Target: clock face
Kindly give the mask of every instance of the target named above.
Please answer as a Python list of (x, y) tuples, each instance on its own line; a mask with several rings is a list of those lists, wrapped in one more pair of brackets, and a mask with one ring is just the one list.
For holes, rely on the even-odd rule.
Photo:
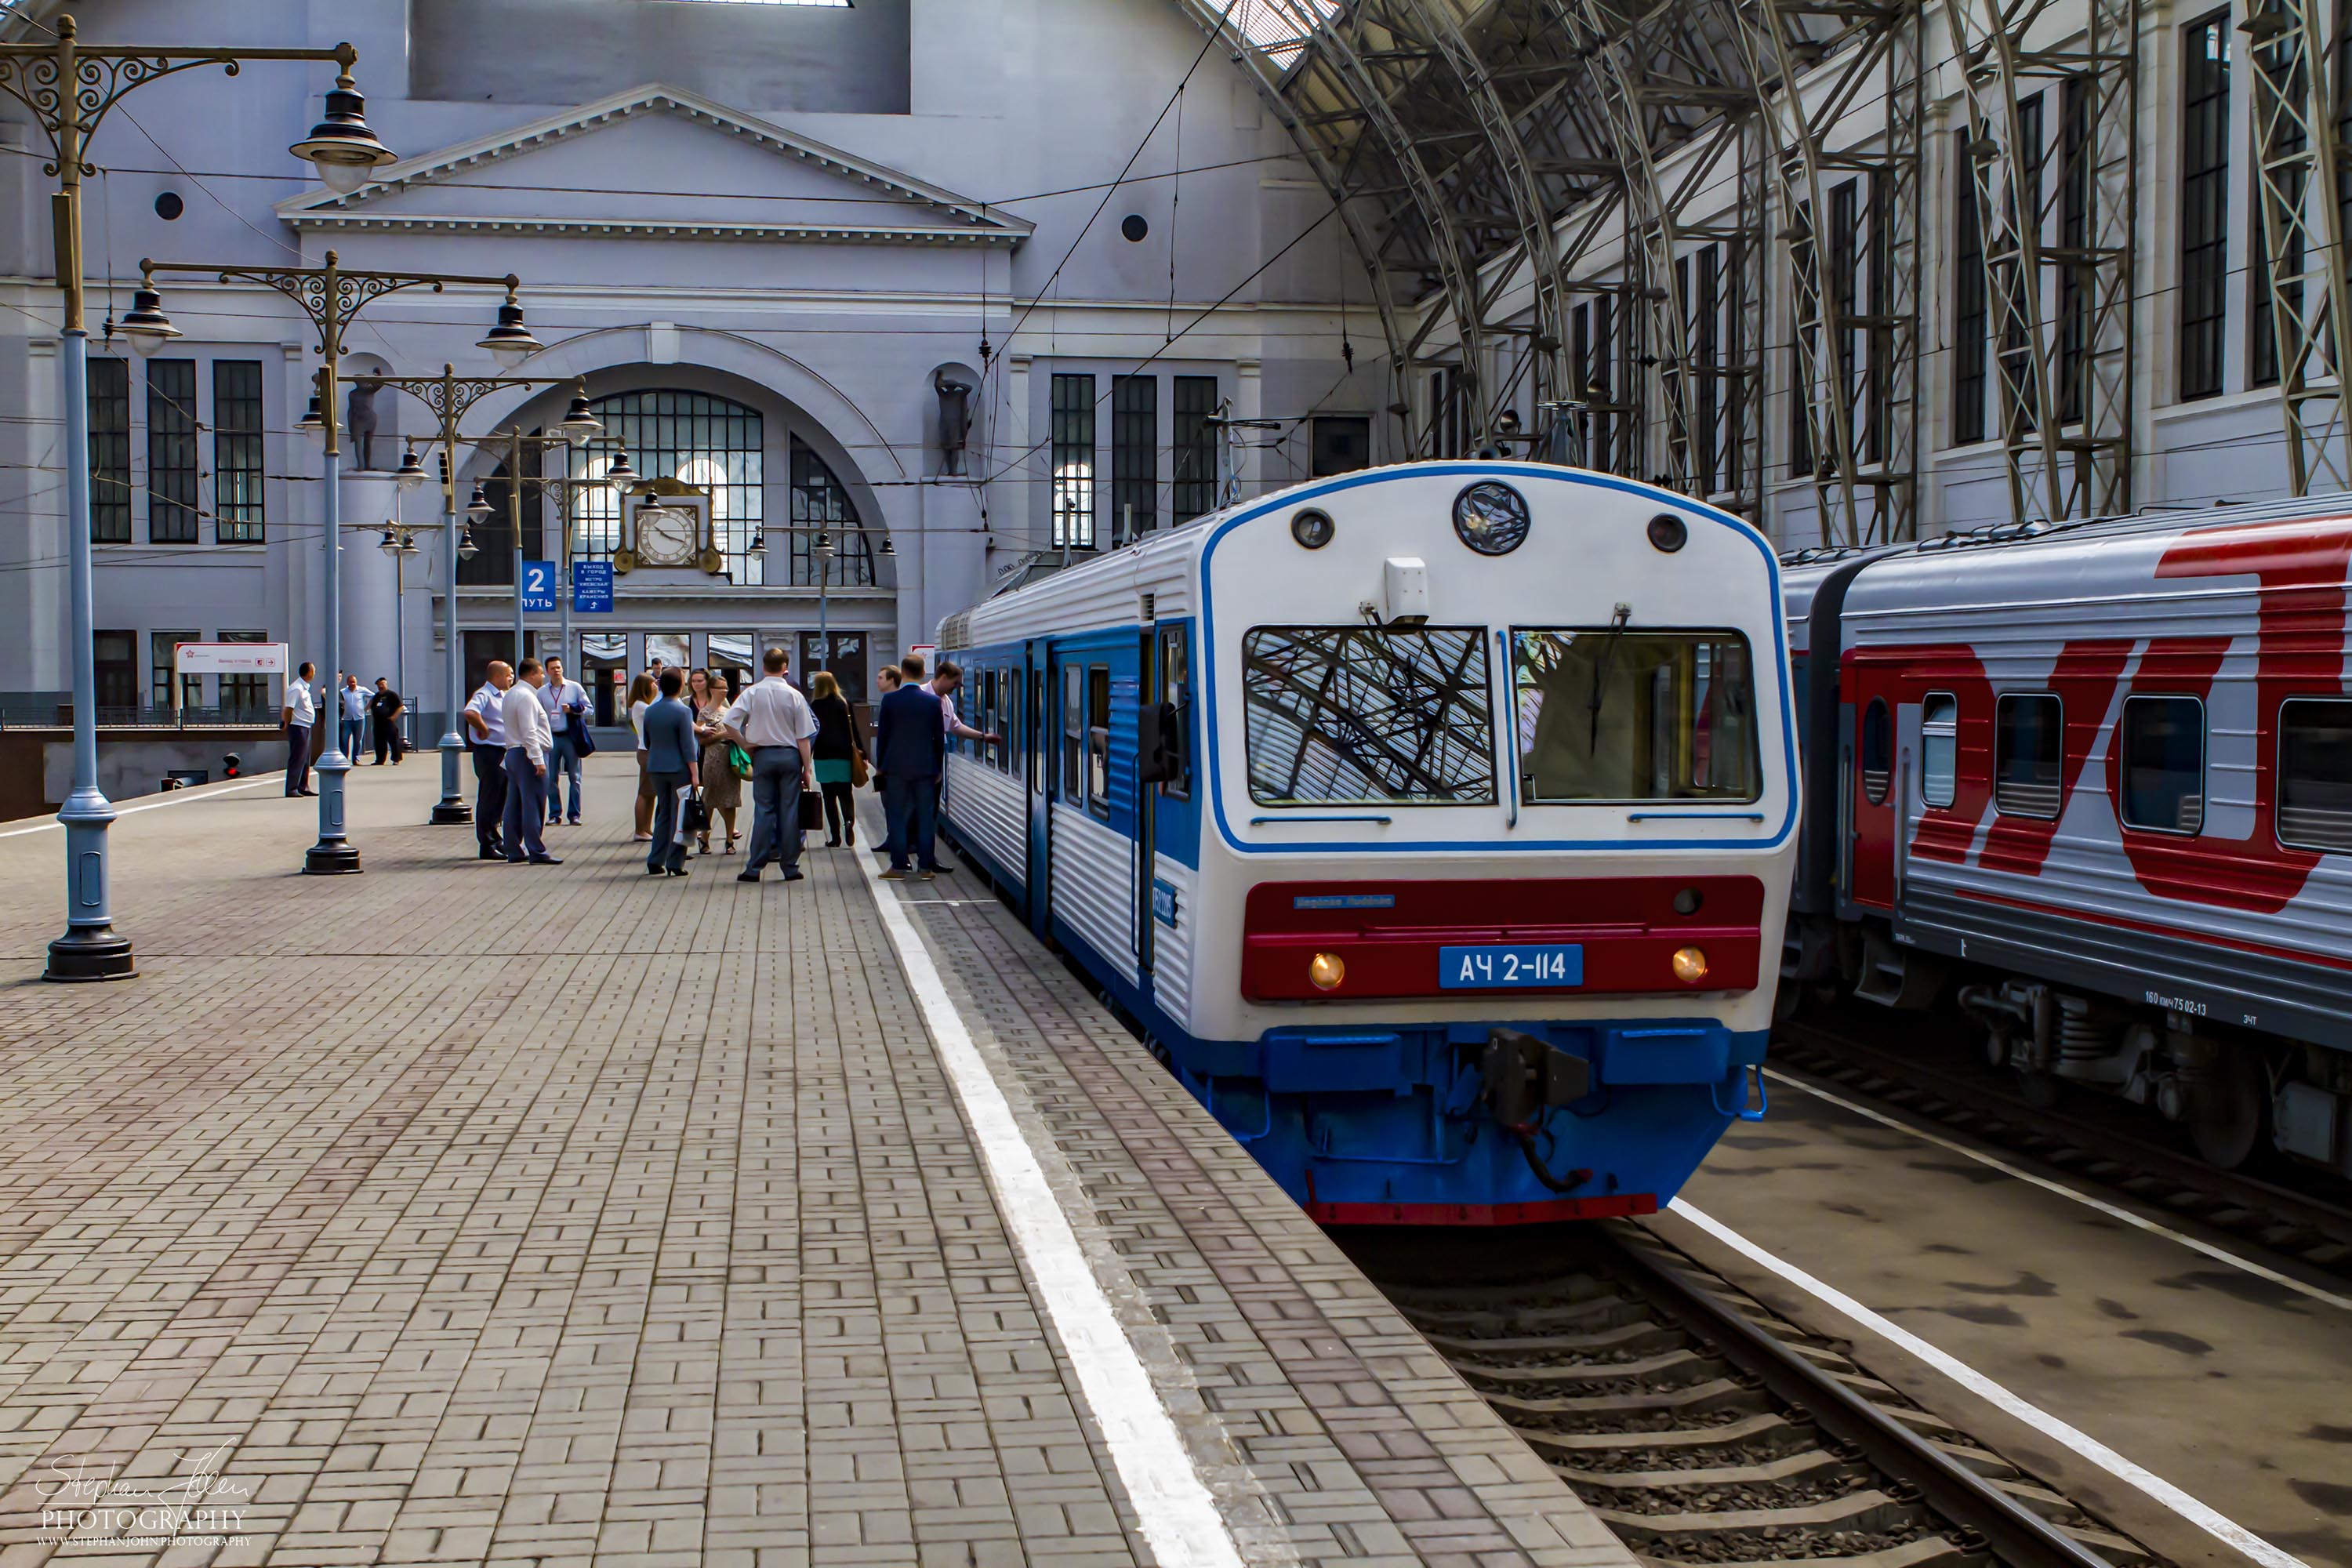
[(694, 513), (682, 509), (649, 506), (639, 510), (635, 550), (645, 564), (668, 566), (690, 564), (696, 558), (699, 545), (698, 522)]

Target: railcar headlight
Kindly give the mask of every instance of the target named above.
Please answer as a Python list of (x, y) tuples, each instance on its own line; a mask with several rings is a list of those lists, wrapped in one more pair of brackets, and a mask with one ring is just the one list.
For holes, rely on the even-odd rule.
[(1297, 512), (1291, 520), (1290, 530), (1297, 543), (1308, 550), (1320, 549), (1330, 542), (1335, 534), (1335, 523), (1328, 514), (1318, 509), (1308, 508)]
[(1343, 959), (1338, 953), (1318, 952), (1313, 957), (1308, 967), (1308, 979), (1318, 989), (1328, 992), (1338, 988), (1344, 980), (1346, 968)]
[(1672, 966), (1676, 978), (1685, 984), (1696, 984), (1706, 978), (1708, 969), (1707, 960), (1703, 951), (1696, 946), (1685, 946), (1675, 951), (1672, 957)]
[(1654, 547), (1663, 552), (1675, 552), (1685, 546), (1688, 535), (1687, 526), (1680, 517), (1670, 513), (1662, 513), (1654, 517), (1647, 525), (1647, 537)]

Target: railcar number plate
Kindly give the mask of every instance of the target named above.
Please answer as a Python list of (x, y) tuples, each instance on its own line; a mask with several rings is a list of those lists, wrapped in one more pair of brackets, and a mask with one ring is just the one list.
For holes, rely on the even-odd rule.
[(1577, 986), (1583, 979), (1582, 952), (1580, 944), (1520, 944), (1484, 946), (1445, 946), (1440, 948), (1440, 985), (1444, 989)]

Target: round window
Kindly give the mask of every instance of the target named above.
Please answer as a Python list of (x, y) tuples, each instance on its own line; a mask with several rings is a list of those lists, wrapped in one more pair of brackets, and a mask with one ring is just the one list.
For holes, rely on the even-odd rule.
[(1476, 552), (1498, 557), (1516, 550), (1526, 540), (1531, 525), (1530, 510), (1523, 496), (1509, 485), (1489, 479), (1470, 485), (1458, 494), (1453, 509), (1454, 530), (1463, 542)]

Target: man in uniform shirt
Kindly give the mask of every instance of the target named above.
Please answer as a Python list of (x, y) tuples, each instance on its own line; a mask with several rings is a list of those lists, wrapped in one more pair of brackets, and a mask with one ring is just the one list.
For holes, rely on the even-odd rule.
[(803, 781), (814, 777), (810, 742), (818, 726), (805, 698), (785, 679), (789, 661), (782, 647), (770, 647), (763, 655), (764, 678), (740, 696), (722, 720), (722, 733), (751, 752), (754, 814), (748, 862), (738, 881), (758, 882), (761, 868), (772, 857), (781, 864), (783, 881), (800, 880), (800, 795)]
[(508, 746), (502, 760), (506, 774), (506, 797), (503, 812), (504, 845), (509, 864), (554, 865), (562, 863), (545, 851), (541, 826), (545, 816), (548, 766), (552, 740), (548, 716), (539, 696), (546, 679), (540, 660), (526, 656), (520, 663), (520, 678), (501, 697)]
[[(537, 692), (551, 726), (552, 740), (547, 784), (546, 822), (551, 825), (566, 816), (571, 826), (581, 823), (583, 763), (576, 739), (586, 721), (587, 694), (580, 684), (566, 679), (561, 658), (550, 658), (545, 664), (545, 680)], [(569, 814), (559, 809), (563, 805), (563, 785), (567, 776), (570, 784)]]
[(338, 749), (348, 762), (356, 760), (367, 714), (367, 693), (360, 687), (357, 676), (348, 672), (342, 675), (338, 695), (339, 704)]
[(314, 675), (315, 666), (307, 660), (299, 666), (296, 679), (286, 683), (283, 719), (289, 746), (285, 787), (287, 797), (310, 796), (316, 793), (309, 787), (311, 753), (311, 731), (316, 720), (316, 701), (310, 684)]
[(464, 713), (478, 784), (478, 795), (474, 813), (479, 859), (505, 859), (505, 849), (500, 834), (505, 801), (505, 756), (507, 738), (502, 694), (512, 685), (512, 673), (505, 661), (492, 660), (488, 667), (485, 681), (469, 700)]

